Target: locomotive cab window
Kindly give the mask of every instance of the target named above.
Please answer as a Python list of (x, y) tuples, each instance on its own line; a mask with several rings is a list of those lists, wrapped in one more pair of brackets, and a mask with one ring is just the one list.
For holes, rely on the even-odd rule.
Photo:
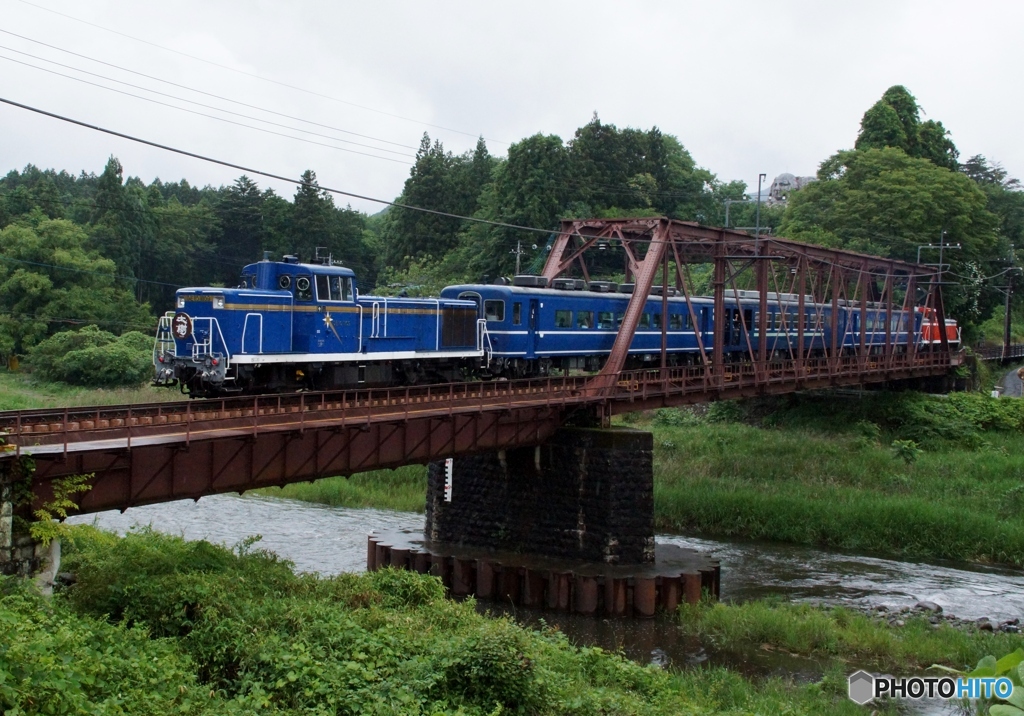
[(484, 306), (485, 319), (490, 322), (503, 322), (505, 317), (505, 302), (502, 300), (485, 300)]
[(351, 278), (339, 276), (318, 275), (315, 276), (316, 282), (317, 297), (319, 301), (347, 301), (351, 300)]
[(572, 324), (572, 310), (555, 310), (555, 319), (554, 324), (556, 328), (571, 328)]

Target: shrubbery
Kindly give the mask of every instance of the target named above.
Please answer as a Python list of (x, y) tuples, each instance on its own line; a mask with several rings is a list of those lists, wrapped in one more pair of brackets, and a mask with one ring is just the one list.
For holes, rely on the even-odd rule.
[(136, 331), (126, 332), (119, 337), (93, 326), (88, 326), (78, 331), (65, 331), (46, 339), (30, 350), (27, 362), (33, 373), (41, 379), (91, 387), (134, 387), (152, 377), (152, 337)]
[(982, 393), (955, 393), (942, 397), (913, 392), (876, 392), (857, 397), (822, 393), (711, 403), (708, 412), (708, 422), (742, 422), (759, 426), (807, 428), (829, 432), (864, 434), (866, 429), (873, 431), (876, 440), (884, 433), (888, 440), (913, 441), (923, 447), (932, 448), (955, 446), (973, 449), (985, 445), (983, 432), (1024, 432), (1024, 400), (996, 399)]

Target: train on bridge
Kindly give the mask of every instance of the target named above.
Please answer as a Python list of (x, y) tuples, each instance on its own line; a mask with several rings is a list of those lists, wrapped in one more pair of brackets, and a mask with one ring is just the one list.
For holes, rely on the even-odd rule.
[[(178, 289), (175, 308), (159, 321), (153, 354), (157, 385), (177, 386), (194, 397), (403, 385), (483, 379), (543, 376), (558, 370), (598, 371), (611, 350), (635, 285), (574, 279), (519, 276), (494, 283), (449, 286), (435, 299), (360, 295), (354, 271), (332, 263), (308, 264), (288, 255), (281, 261), (265, 260), (245, 266), (237, 288), (198, 287)], [(823, 354), (832, 344), (832, 330), (837, 330), (840, 351), (853, 353), (863, 344), (871, 354), (885, 349), (887, 332), (894, 350), (929, 350), (941, 342), (941, 331), (932, 309), (888, 310), (884, 304), (840, 303), (834, 321), (832, 303), (815, 303), (810, 296), (769, 292), (765, 337), (768, 355), (792, 355), (803, 341), (803, 355)], [(759, 351), (760, 297), (756, 291), (727, 291), (724, 314), (716, 317), (711, 297), (684, 297), (655, 286), (647, 301), (631, 343), (626, 368), (660, 367), (663, 343), (668, 365), (700, 364), (709, 353), (716, 330), (724, 332), (724, 360), (741, 361)], [(956, 350), (961, 342), (956, 320), (945, 320), (947, 343)]]

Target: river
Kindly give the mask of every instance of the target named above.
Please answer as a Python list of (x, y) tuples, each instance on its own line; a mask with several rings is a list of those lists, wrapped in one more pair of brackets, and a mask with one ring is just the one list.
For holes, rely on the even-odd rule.
[[(1024, 572), (1004, 568), (902, 561), (775, 543), (712, 540), (661, 534), (657, 540), (713, 553), (722, 563), (721, 599), (738, 602), (773, 595), (795, 600), (859, 606), (911, 606), (920, 600), (933, 601), (960, 618), (1001, 620), (1024, 616)], [(298, 571), (332, 574), (364, 570), (366, 554), (366, 534), (371, 530), (422, 529), (423, 515), (382, 510), (341, 508), (260, 496), (219, 495), (197, 501), (182, 501), (69, 518), (70, 523), (91, 523), (122, 534), (134, 526), (150, 525), (156, 530), (231, 546), (256, 534), (263, 536), (259, 545), (294, 563)]]

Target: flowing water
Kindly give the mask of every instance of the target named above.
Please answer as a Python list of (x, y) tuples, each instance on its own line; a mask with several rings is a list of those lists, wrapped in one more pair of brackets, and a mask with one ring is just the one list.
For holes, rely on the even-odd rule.
[[(721, 599), (741, 601), (775, 595), (794, 600), (863, 607), (884, 605), (890, 608), (913, 605), (920, 600), (933, 601), (960, 618), (1001, 620), (1024, 616), (1024, 572), (994, 567), (899, 561), (782, 544), (698, 539), (672, 535), (658, 535), (658, 541), (711, 552), (721, 561)], [(423, 529), (423, 515), (382, 510), (338, 508), (268, 497), (223, 495), (204, 498), (197, 502), (183, 501), (70, 518), (69, 523), (93, 524), (122, 534), (133, 527), (144, 526), (190, 539), (204, 539), (230, 547), (254, 535), (261, 535), (260, 546), (294, 563), (297, 570), (328, 575), (365, 569), (367, 533), (371, 530)], [(707, 661), (733, 666), (747, 673), (784, 676), (808, 680), (819, 678), (825, 663), (755, 650), (738, 653), (718, 653), (679, 633), (667, 615), (646, 621), (628, 619), (606, 620), (510, 608), (506, 612), (525, 624), (558, 626), (573, 642), (620, 650), (633, 659), (683, 666)], [(506, 611), (493, 603), (480, 608)], [(928, 713), (941, 713), (937, 704)]]
[[(959, 617), (973, 619), (987, 617), (996, 620), (1024, 617), (1024, 572), (994, 567), (899, 561), (782, 544), (701, 539), (659, 534), (658, 541), (710, 552), (722, 561), (721, 599), (736, 602), (773, 595), (795, 600), (859, 606), (911, 606), (920, 600), (931, 600)], [(124, 534), (130, 527), (151, 525), (156, 530), (231, 546), (254, 535), (262, 535), (261, 546), (293, 562), (299, 571), (333, 574), (365, 569), (366, 535), (370, 530), (423, 529), (423, 515), (382, 510), (339, 508), (268, 497), (221, 495), (194, 501), (181, 501), (70, 518), (71, 523), (91, 523)]]

